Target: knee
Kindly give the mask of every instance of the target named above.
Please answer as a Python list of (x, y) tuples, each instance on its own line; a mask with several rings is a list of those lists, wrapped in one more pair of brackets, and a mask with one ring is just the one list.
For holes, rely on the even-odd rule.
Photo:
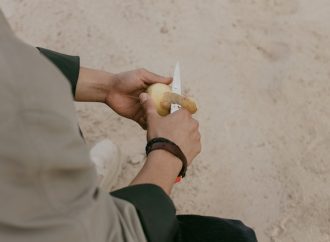
[(257, 242), (256, 234), (255, 233), (253, 229), (247, 226), (242, 222), (238, 220), (232, 220), (232, 221), (235, 225), (236, 230), (235, 233), (236, 234), (239, 241), (246, 242)]

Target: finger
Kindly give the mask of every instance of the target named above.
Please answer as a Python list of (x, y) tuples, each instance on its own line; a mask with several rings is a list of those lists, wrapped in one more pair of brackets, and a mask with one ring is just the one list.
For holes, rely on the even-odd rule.
[(199, 122), (195, 119), (193, 117), (192, 122), (193, 129), (198, 130), (199, 128)]
[(192, 114), (186, 109), (184, 108), (180, 108), (180, 109), (174, 112), (173, 115), (177, 115), (182, 117), (183, 118), (188, 118), (186, 119), (192, 118)]
[(196, 132), (194, 136), (195, 139), (199, 141), (201, 140), (201, 136), (200, 132)]
[(158, 116), (158, 114), (155, 106), (152, 100), (148, 94), (146, 93), (141, 93), (139, 97), (140, 98), (140, 102), (145, 112), (147, 123), (152, 118)]
[(147, 127), (146, 117), (144, 116), (145, 117), (141, 117), (139, 123), (142, 128), (142, 129), (147, 130), (148, 125)]
[(170, 84), (172, 81), (172, 77), (164, 77), (151, 72), (146, 70), (143, 71), (143, 76), (145, 79), (144, 78), (145, 83), (150, 85), (156, 83)]
[(143, 109), (144, 108), (140, 108), (136, 116), (135, 117), (135, 121), (144, 129), (148, 128), (147, 127), (146, 117), (145, 112)]
[(139, 124), (142, 129), (146, 130), (147, 129), (147, 125), (146, 118), (145, 116), (141, 116), (138, 120), (137, 123)]

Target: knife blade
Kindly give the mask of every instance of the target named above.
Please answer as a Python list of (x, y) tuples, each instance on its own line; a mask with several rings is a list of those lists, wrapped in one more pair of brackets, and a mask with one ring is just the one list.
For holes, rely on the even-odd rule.
[[(180, 70), (180, 66), (179, 62), (177, 62), (175, 68), (173, 76), (172, 87), (172, 92), (177, 94), (181, 95), (181, 81)], [(172, 113), (180, 109), (181, 107), (180, 105), (176, 104), (171, 104), (171, 113)]]

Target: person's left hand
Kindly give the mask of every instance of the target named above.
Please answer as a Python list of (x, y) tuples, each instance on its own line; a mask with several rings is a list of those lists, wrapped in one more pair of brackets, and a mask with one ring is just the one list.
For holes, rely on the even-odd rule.
[(117, 113), (122, 116), (133, 120), (140, 124), (142, 128), (146, 129), (146, 122), (145, 113), (139, 99), (139, 95), (147, 89), (151, 84), (158, 83), (170, 84), (173, 78), (169, 77), (163, 77), (150, 72), (144, 69), (138, 69), (133, 71), (123, 72), (118, 74), (114, 74), (111, 78), (111, 87), (106, 95), (105, 103)]

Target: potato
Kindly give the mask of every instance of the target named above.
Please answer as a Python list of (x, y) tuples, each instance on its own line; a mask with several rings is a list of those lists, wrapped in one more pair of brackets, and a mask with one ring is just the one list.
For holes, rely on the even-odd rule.
[(171, 89), (168, 85), (159, 83), (158, 83), (151, 85), (147, 90), (147, 92), (151, 97), (154, 102), (155, 105), (158, 113), (162, 116), (165, 116), (170, 113), (170, 103), (168, 107), (168, 105), (164, 105), (163, 101), (164, 99), (165, 93), (171, 93)]
[(195, 102), (188, 98), (178, 94), (171, 92), (171, 88), (167, 85), (165, 84), (158, 83), (151, 85), (147, 90), (147, 92), (151, 97), (155, 104), (157, 111), (161, 116), (165, 116), (169, 114), (170, 112), (171, 104), (178, 104), (193, 114), (197, 111), (197, 107), (195, 103)]

